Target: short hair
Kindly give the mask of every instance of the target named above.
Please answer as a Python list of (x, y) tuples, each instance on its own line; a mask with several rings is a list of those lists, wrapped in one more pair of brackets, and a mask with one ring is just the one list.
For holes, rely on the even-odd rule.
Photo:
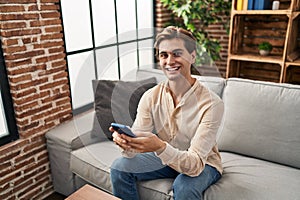
[(185, 29), (173, 26), (169, 26), (165, 28), (164, 27), (163, 31), (157, 34), (155, 44), (154, 42), (154, 46), (156, 53), (156, 57), (159, 53), (159, 47), (160, 43), (164, 40), (168, 40), (176, 38), (182, 39), (184, 41), (184, 45), (188, 52), (191, 53), (194, 51), (196, 51), (196, 39), (190, 31), (185, 30)]

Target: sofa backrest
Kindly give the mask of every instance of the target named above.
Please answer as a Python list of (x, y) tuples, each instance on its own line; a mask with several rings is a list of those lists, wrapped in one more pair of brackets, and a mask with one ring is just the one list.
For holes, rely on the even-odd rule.
[(166, 78), (163, 72), (161, 71), (163, 70), (155, 69), (139, 69), (138, 71), (137, 69), (136, 76), (136, 80), (142, 80), (147, 78), (154, 77), (156, 78), (157, 82), (158, 83), (166, 79)]
[(220, 97), (222, 97), (223, 90), (225, 85), (226, 81), (224, 78), (208, 76), (193, 76), (205, 86), (210, 89), (210, 90), (214, 92)]
[[(222, 95), (223, 89), (225, 85), (226, 80), (224, 78), (207, 76), (204, 76), (192, 75), (205, 86), (209, 88), (210, 90), (214, 92), (219, 96), (221, 97)], [(140, 80), (151, 77), (155, 77), (157, 80), (157, 82), (160, 82), (166, 79), (166, 78), (162, 70), (154, 69), (147, 69), (143, 70), (138, 70), (136, 79), (139, 80)]]
[(218, 143), (221, 151), (227, 151), (237, 153), (267, 160), (295, 167), (300, 169), (300, 86), (288, 84), (280, 84), (258, 81), (235, 78), (231, 78), (227, 80), (226, 86), (223, 92), (223, 97), (225, 108), (223, 120), (218, 137)]

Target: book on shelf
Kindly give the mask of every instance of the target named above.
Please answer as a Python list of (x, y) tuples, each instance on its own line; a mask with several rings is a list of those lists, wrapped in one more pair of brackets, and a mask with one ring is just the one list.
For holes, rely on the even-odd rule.
[(254, 2), (254, 10), (266, 10), (271, 8), (271, 1), (269, 0), (253, 0)]
[(243, 10), (243, 0), (237, 0), (237, 10)]
[(248, 0), (248, 5), (247, 3), (248, 9), (249, 10), (253, 10), (254, 8), (254, 0)]
[(248, 0), (243, 0), (243, 10), (248, 10)]
[(271, 0), (237, 0), (237, 10), (266, 10), (271, 9)]

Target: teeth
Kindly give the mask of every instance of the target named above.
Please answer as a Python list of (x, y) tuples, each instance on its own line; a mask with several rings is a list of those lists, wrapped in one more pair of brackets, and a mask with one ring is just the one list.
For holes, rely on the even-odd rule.
[(180, 68), (178, 67), (174, 67), (176, 68), (166, 68), (167, 71), (176, 71)]

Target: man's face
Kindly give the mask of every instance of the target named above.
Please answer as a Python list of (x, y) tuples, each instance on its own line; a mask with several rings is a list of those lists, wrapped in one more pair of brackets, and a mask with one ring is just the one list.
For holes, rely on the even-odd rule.
[(162, 69), (170, 81), (171, 80), (175, 80), (179, 78), (190, 78), (191, 73), (190, 72), (191, 63), (192, 65), (195, 61), (195, 51), (191, 53), (188, 52), (184, 45), (184, 41), (181, 39), (175, 38), (173, 39), (160, 41), (162, 42), (159, 45), (159, 57), (160, 65)]

